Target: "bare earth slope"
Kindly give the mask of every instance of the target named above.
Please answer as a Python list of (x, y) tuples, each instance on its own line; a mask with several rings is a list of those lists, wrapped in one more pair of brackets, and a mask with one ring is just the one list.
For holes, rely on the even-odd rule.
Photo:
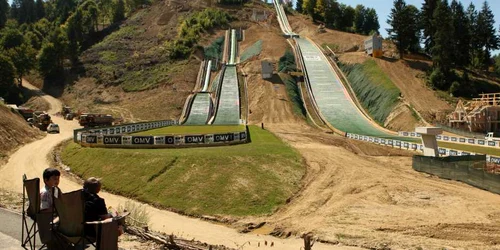
[[(440, 99), (436, 96), (435, 92), (425, 86), (423, 79), (417, 77), (418, 75), (425, 74), (423, 71), (411, 68), (408, 63), (402, 60), (392, 61), (377, 59), (376, 61), (379, 66), (389, 77), (400, 90), (404, 100), (411, 104), (423, 117), (426, 121), (432, 121), (438, 116), (443, 114), (443, 112), (448, 111), (452, 108), (448, 103)], [(409, 60), (409, 63), (418, 63), (418, 61)]]
[(44, 135), (39, 130), (31, 127), (28, 124), (22, 117), (14, 113), (7, 107), (3, 105), (0, 105), (0, 163), (5, 160), (4, 158), (11, 152), (18, 147), (22, 145), (30, 142), (38, 138), (40, 138)]
[(241, 68), (247, 75), (249, 102), (250, 111), (249, 120), (249, 124), (292, 124), (304, 122), (298, 118), (294, 116), (291, 103), (287, 94), (285, 86), (276, 74), (275, 82), (262, 79), (261, 72), (261, 61), (265, 60), (278, 63), (280, 57), (284, 55), (289, 46), (285, 39), (279, 35), (279, 31), (275, 27), (262, 23), (251, 26), (246, 32), (245, 40), (240, 44), (241, 52), (259, 40), (263, 41), (262, 51), (258, 57), (253, 58), (247, 62), (243, 63)]

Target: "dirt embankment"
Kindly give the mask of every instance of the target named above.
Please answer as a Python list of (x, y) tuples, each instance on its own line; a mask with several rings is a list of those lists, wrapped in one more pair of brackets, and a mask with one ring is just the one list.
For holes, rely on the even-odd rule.
[(22, 117), (17, 114), (12, 112), (9, 108), (5, 106), (0, 104), (0, 141), (3, 143), (0, 143), (0, 164), (4, 163), (8, 155), (16, 149), (21, 146), (25, 144), (33, 141), (40, 138), (44, 135), (41, 131), (35, 128), (30, 127), (26, 121)]

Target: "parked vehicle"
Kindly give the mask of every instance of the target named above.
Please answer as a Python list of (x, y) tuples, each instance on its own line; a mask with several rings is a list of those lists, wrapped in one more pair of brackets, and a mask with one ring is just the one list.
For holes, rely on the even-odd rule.
[(60, 129), (58, 124), (52, 123), (48, 125), (47, 129), (47, 133), (60, 133)]
[(48, 125), (52, 123), (50, 115), (43, 111), (35, 111), (33, 114), (33, 125), (43, 131), (46, 131), (48, 126)]
[(99, 114), (81, 114), (79, 118), (79, 124), (84, 127), (95, 127), (108, 126), (112, 126), (113, 124), (114, 119), (111, 115)]
[(500, 141), (500, 137), (495, 137), (493, 132), (488, 132), (485, 138), (486, 141)]

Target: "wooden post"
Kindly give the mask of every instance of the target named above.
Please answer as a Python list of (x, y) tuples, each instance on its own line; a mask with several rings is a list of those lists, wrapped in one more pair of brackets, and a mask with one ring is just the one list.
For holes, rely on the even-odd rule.
[(311, 235), (307, 234), (305, 235), (304, 236), (304, 249), (306, 250), (310, 250), (312, 249), (311, 240)]

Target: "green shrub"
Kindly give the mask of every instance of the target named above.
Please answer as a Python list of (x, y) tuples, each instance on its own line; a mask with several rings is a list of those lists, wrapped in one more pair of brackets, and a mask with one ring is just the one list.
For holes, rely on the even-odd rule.
[(447, 88), (447, 80), (444, 73), (438, 68), (437, 68), (435, 69), (434, 69), (430, 76), (430, 79), (429, 79), (432, 86), (438, 89), (442, 90), (446, 90)]
[(225, 12), (217, 9), (208, 8), (202, 11), (194, 13), (193, 15), (182, 21), (178, 29), (178, 38), (172, 42), (169, 42), (166, 46), (170, 54), (170, 57), (174, 59), (185, 58), (193, 51), (193, 49), (198, 42), (201, 33), (208, 31), (213, 28), (228, 24), (231, 19), (231, 16)]

